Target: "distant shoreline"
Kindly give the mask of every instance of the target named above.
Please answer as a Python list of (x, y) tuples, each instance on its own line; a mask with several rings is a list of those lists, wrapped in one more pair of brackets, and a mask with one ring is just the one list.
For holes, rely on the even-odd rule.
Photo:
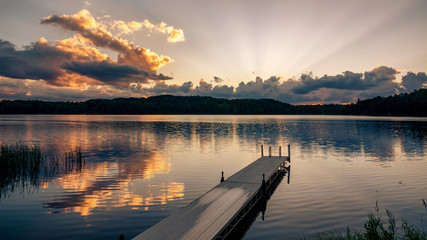
[(293, 105), (270, 99), (227, 99), (197, 96), (181, 96), (163, 95), (145, 98), (94, 99), (81, 102), (54, 102), (34, 100), (6, 100), (0, 101), (0, 114), (35, 114), (88, 115), (323, 115), (388, 116), (427, 117), (427, 89), (420, 89), (408, 94), (403, 94), (385, 97), (377, 97), (370, 99), (360, 100), (355, 103), (343, 105), (339, 104), (311, 105)]

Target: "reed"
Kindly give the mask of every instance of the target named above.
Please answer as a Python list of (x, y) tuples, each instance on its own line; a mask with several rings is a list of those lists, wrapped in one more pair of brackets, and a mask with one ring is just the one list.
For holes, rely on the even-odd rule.
[(83, 158), (81, 148), (77, 147), (73, 149), (72, 148), (68, 148), (63, 155), (56, 155), (42, 150), (40, 146), (36, 144), (28, 144), (20, 142), (14, 144), (8, 144), (2, 143), (0, 146), (0, 199), (19, 189), (26, 193), (38, 189), (41, 180), (44, 181), (49, 181), (57, 176), (74, 172), (81, 172), (85, 164), (85, 159)]
[[(368, 218), (364, 224), (364, 232), (351, 232), (348, 226), (345, 234), (337, 232), (322, 232), (310, 237), (305, 237), (306, 240), (427, 240), (427, 233), (424, 228), (423, 216), (421, 216), (421, 225), (422, 229), (418, 229), (413, 225), (409, 224), (405, 219), (402, 219), (401, 228), (397, 227), (395, 218), (390, 210), (386, 209), (386, 220), (383, 219), (379, 212), (378, 200), (375, 207), (376, 214), (371, 212), (368, 214)], [(424, 199), (422, 199), (423, 205), (427, 213), (427, 205)]]

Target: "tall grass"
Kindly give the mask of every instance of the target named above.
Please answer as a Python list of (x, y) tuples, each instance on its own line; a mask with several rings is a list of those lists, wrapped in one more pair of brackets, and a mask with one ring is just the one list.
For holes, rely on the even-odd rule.
[[(364, 232), (351, 232), (348, 226), (345, 234), (334, 232), (327, 232), (319, 233), (314, 236), (303, 239), (328, 240), (401, 240), (427, 240), (427, 233), (424, 227), (423, 215), (421, 218), (421, 229), (417, 228), (413, 225), (409, 224), (405, 219), (402, 219), (401, 229), (397, 226), (395, 217), (390, 210), (386, 209), (386, 217), (385, 221), (379, 213), (378, 200), (375, 207), (376, 214), (371, 212), (368, 214), (368, 218), (364, 224)], [(423, 205), (427, 214), (427, 205), (424, 199), (422, 199)]]
[(40, 180), (48, 181), (59, 175), (74, 172), (81, 172), (85, 165), (85, 161), (82, 155), (81, 148), (77, 147), (73, 149), (71, 148), (67, 149), (63, 155), (55, 155), (49, 152), (43, 151), (39, 145), (35, 144), (27, 144), (20, 142), (15, 144), (6, 144), (4, 143), (0, 145), (0, 199), (4, 197), (18, 189), (23, 191), (30, 192), (38, 188), (40, 184)]

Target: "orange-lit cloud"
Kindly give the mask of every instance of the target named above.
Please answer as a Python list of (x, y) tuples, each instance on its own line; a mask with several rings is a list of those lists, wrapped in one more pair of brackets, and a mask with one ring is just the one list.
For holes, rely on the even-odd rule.
[(124, 63), (136, 66), (146, 71), (155, 71), (165, 64), (172, 61), (172, 59), (166, 56), (158, 55), (150, 50), (138, 47), (126, 40), (114, 37), (103, 25), (97, 23), (88, 10), (83, 10), (73, 15), (61, 15), (63, 16), (53, 15), (41, 20), (41, 24), (53, 24), (59, 26), (64, 29), (77, 33), (82, 38), (88, 40), (91, 45), (110, 49), (119, 53), (117, 63)]
[(49, 23), (54, 23), (61, 26), (66, 29), (73, 31), (80, 31), (83, 29), (87, 30), (94, 29), (92, 30), (96, 29), (101, 26), (96, 21), (91, 15), (91, 14), (88, 10), (84, 9), (73, 15), (61, 15), (63, 16), (54, 15), (47, 17), (42, 20), (41, 21), (42, 24)]
[(113, 28), (120, 30), (119, 35), (124, 34), (129, 34), (142, 29), (143, 28), (145, 28), (153, 32), (157, 32), (164, 33), (169, 35), (168, 40), (168, 42), (172, 42), (172, 43), (185, 41), (184, 31), (180, 29), (176, 29), (172, 26), (167, 26), (167, 24), (163, 22), (157, 25), (153, 24), (146, 19), (145, 20), (141, 22), (131, 21), (130, 22), (126, 22), (119, 20), (114, 21), (113, 26)]
[(110, 60), (110, 57), (106, 54), (101, 53), (97, 48), (89, 46), (86, 40), (79, 36), (74, 36), (74, 37), (62, 40), (57, 41), (55, 47), (60, 50), (69, 53), (74, 61), (97, 61)]
[[(132, 83), (146, 83), (148, 79), (155, 80), (167, 80), (172, 78), (158, 73), (157, 70), (164, 65), (173, 61), (170, 57), (158, 54), (148, 49), (140, 47), (124, 39), (114, 37), (112, 33), (107, 29), (107, 25), (97, 21), (88, 10), (84, 9), (73, 15), (52, 15), (41, 20), (40, 24), (51, 24), (74, 33), (73, 37), (51, 43), (43, 38), (22, 49), (17, 49), (14, 44), (0, 39), (0, 76), (11, 78), (22, 79), (42, 80), (51, 85), (73, 87), (96, 84), (97, 85), (113, 85), (127, 87)], [(168, 33), (171, 42), (183, 40), (183, 34), (182, 30), (169, 27), (165, 24), (153, 25), (146, 20), (147, 28)], [(99, 48), (109, 49), (117, 53), (117, 60), (113, 60), (106, 54), (101, 52)]]

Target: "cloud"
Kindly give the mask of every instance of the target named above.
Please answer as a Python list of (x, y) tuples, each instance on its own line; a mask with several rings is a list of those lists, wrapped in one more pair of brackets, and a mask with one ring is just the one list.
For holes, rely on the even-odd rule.
[(224, 81), (225, 80), (219, 77), (215, 76), (214, 77), (214, 82), (216, 83), (220, 83)]
[(157, 54), (148, 49), (140, 48), (129, 42), (127, 40), (116, 38), (92, 17), (89, 11), (85, 9), (73, 15), (61, 15), (63, 16), (53, 15), (45, 18), (41, 20), (41, 24), (51, 24), (56, 25), (64, 29), (77, 33), (82, 38), (87, 41), (86, 43), (99, 47), (106, 48), (118, 52), (118, 63), (124, 63), (139, 67), (143, 70), (150, 71), (155, 71), (165, 64), (173, 60), (169, 57)]
[(412, 72), (408, 72), (407, 75), (402, 78), (402, 85), (406, 90), (407, 92), (411, 92), (416, 89), (423, 88), (421, 87), (426, 87), (427, 83), (427, 77), (426, 73), (420, 72), (416, 74)]
[[(408, 92), (408, 87), (404, 88), (403, 85), (416, 82), (416, 86), (426, 85), (427, 77), (425, 73), (409, 73), (404, 76), (401, 84), (395, 81), (393, 70), (381, 68), (372, 70), (364, 73), (342, 74), (343, 82), (355, 81), (353, 75), (362, 75), (363, 81), (376, 82), (368, 87), (342, 87), (338, 88), (324, 87), (305, 93), (295, 93), (294, 89), (303, 87), (304, 83), (301, 79), (307, 76), (302, 76), (298, 79), (291, 78), (284, 80), (280, 77), (271, 77), (264, 80), (259, 77), (251, 81), (241, 83), (236, 87), (225, 85), (218, 85), (214, 86), (202, 79), (196, 85), (189, 81), (179, 84), (169, 84), (161, 79), (166, 76), (158, 75), (150, 77), (159, 78), (152, 87), (142, 83), (133, 82), (129, 86), (121, 85), (85, 85), (85, 89), (78, 89), (67, 87), (58, 87), (50, 85), (43, 81), (29, 80), (21, 80), (9, 78), (0, 79), (0, 99), (23, 99), (62, 100), (84, 100), (94, 98), (136, 97), (169, 94), (181, 96), (208, 96), (226, 98), (268, 98), (294, 104), (309, 103), (345, 103), (354, 102), (358, 99), (365, 99), (377, 96), (386, 96), (398, 93)], [(111, 65), (107, 62), (87, 62), (88, 67), (78, 61), (66, 67), (74, 71), (93, 77), (103, 78), (97, 75), (99, 71), (90, 72), (94, 69), (105, 71), (116, 76), (111, 78), (111, 82), (118, 78), (126, 78), (141, 74), (139, 70), (129, 65)], [(321, 78), (311, 76), (311, 78), (320, 80)], [(323, 76), (323, 78), (337, 76)]]
[[(377, 96), (384, 96), (411, 91), (427, 86), (427, 77), (425, 73), (408, 73), (403, 77), (401, 82), (396, 81), (397, 69), (385, 66), (381, 66), (362, 73), (346, 71), (341, 74), (317, 77), (312, 74), (303, 74), (298, 78), (290, 78), (285, 80), (281, 77), (274, 76), (264, 79), (257, 77), (253, 80), (239, 83), (238, 86), (220, 85), (225, 80), (215, 75), (210, 84), (202, 78), (196, 85), (189, 81), (179, 84), (167, 84), (165, 80), (172, 79), (156, 71), (163, 63), (161, 57), (147, 49), (136, 47), (124, 40), (115, 38), (98, 23), (89, 17), (88, 12), (82, 12), (74, 15), (48, 18), (50, 23), (59, 25), (68, 30), (75, 29), (77, 34), (70, 38), (58, 41), (52, 44), (43, 39), (17, 50), (11, 42), (0, 40), (0, 75), (8, 78), (0, 79), (0, 98), (11, 99), (77, 100), (97, 98), (134, 97), (168, 94), (187, 96), (195, 95), (228, 98), (270, 98), (293, 104), (304, 103), (346, 103)], [(116, 61), (112, 60), (109, 56), (100, 52), (97, 47), (106, 47), (119, 53)], [(156, 80), (152, 86), (146, 84), (148, 79)], [(79, 89), (73, 89), (77, 85)]]
[(151, 31), (163, 33), (169, 35), (168, 40), (168, 42), (172, 42), (173, 43), (185, 41), (184, 31), (180, 29), (176, 29), (172, 26), (167, 26), (167, 24), (163, 22), (157, 25), (153, 24), (146, 19), (145, 20), (141, 22), (134, 21), (124, 22), (126, 21), (117, 20), (113, 22), (112, 28), (120, 30), (119, 35), (124, 34), (129, 34), (142, 29), (143, 28), (145, 28)]
[(91, 14), (88, 10), (84, 9), (73, 15), (61, 15), (63, 16), (56, 15), (52, 15), (41, 20), (40, 23), (45, 24), (53, 23), (62, 27), (65, 29), (73, 31), (77, 31), (77, 32), (85, 30), (94, 30), (101, 26), (96, 21), (91, 15)]
[(250, 81), (246, 83), (242, 82), (240, 82), (240, 83), (236, 89), (236, 95), (243, 98), (249, 98), (249, 96), (255, 96), (255, 98), (268, 98), (268, 96), (277, 96), (280, 91), (280, 85), (279, 80), (278, 78), (273, 76), (268, 79), (264, 81), (260, 77), (256, 77), (255, 81)]
[(31, 80), (24, 80), (8, 78), (0, 78), (0, 99), (32, 99), (52, 101), (81, 101), (93, 98), (104, 98), (127, 97), (137, 97), (137, 95), (132, 95), (127, 88), (109, 85), (89, 85), (82, 89), (78, 89), (71, 87), (60, 87), (54, 86), (43, 81)]
[(158, 74), (145, 71), (138, 68), (134, 66), (126, 64), (119, 64), (113, 63), (106, 61), (96, 62), (98, 61), (88, 62), (82, 62), (75, 61), (71, 62), (63, 63), (63, 68), (70, 71), (92, 78), (97, 79), (104, 82), (104, 83), (121, 86), (129, 86), (129, 82), (138, 82), (147, 83), (147, 79), (158, 80), (167, 80), (171, 79), (171, 78), (162, 74)]
[(259, 77), (254, 81), (250, 81), (246, 83), (241, 82), (237, 88), (226, 85), (218, 85), (214, 86), (203, 79), (201, 79), (197, 85), (194, 84), (190, 81), (182, 83), (181, 85), (177, 84), (168, 84), (163, 81), (157, 81), (153, 87), (145, 87), (139, 84), (135, 84), (131, 86), (132, 93), (138, 93), (144, 96), (152, 96), (166, 94), (181, 96), (208, 96), (224, 98), (271, 98), (287, 102), (296, 103), (306, 101), (314, 101), (314, 98), (310, 96), (294, 94), (291, 90), (299, 81), (290, 79), (283, 82), (277, 77), (271, 77), (267, 80), (263, 80)]
[(389, 82), (395, 80), (395, 75), (399, 73), (399, 71), (393, 68), (382, 66), (381, 67), (377, 67), (370, 71), (363, 74), (361, 73), (355, 73), (348, 71), (342, 73), (334, 76), (330, 76), (326, 75), (320, 78), (314, 78), (310, 75), (304, 74), (301, 77), (301, 84), (293, 89), (293, 92), (299, 94), (306, 94), (318, 90), (322, 88), (334, 89), (349, 90), (365, 90), (370, 89), (379, 85), (385, 82)]
[(193, 83), (191, 81), (185, 82), (181, 85), (173, 84), (167, 84), (163, 81), (159, 81), (152, 87), (148, 88), (144, 88), (141, 84), (137, 84), (131, 85), (131, 90), (134, 92), (140, 93), (141, 94), (150, 96), (168, 94), (175, 95), (179, 96), (192, 95), (195, 95), (191, 93), (195, 90), (191, 87), (193, 87)]
[(234, 86), (220, 85), (214, 87), (212, 84), (208, 83), (203, 79), (201, 79), (198, 85), (194, 87), (193, 83), (191, 81), (185, 82), (181, 85), (173, 84), (167, 84), (163, 81), (156, 82), (156, 84), (149, 88), (145, 88), (141, 85), (134, 85), (130, 87), (133, 92), (139, 92), (143, 95), (150, 96), (166, 94), (181, 96), (192, 96), (196, 95), (201, 96), (210, 96), (226, 98), (233, 98)]
[(192, 91), (193, 95), (208, 96), (213, 96), (225, 98), (229, 98), (233, 96), (234, 86), (218, 85), (214, 87), (213, 86), (212, 84), (208, 83), (203, 79), (202, 78), (199, 82), (199, 86), (196, 86), (194, 90)]
[(82, 62), (75, 61), (71, 62), (64, 63), (62, 67), (67, 70), (72, 71), (81, 75), (100, 80), (110, 84), (117, 85), (121, 85), (121, 81), (124, 79), (129, 79), (136, 78), (140, 77), (144, 82), (149, 77), (149, 73), (142, 71), (135, 67), (130, 65), (124, 64), (116, 64), (105, 61), (97, 62)]
[[(126, 40), (115, 37), (108, 31), (103, 23), (98, 22), (93, 18), (88, 10), (84, 9), (74, 15), (52, 15), (41, 20), (40, 24), (51, 24), (74, 33), (74, 36), (67, 39), (55, 41), (55, 43), (50, 43), (43, 38), (29, 45), (19, 49), (11, 42), (0, 39), (0, 76), (19, 79), (41, 80), (53, 86), (82, 87), (89, 85), (107, 85), (128, 86), (132, 83), (145, 83), (149, 80), (167, 80), (172, 78), (156, 72), (159, 68), (173, 60), (167, 56), (159, 55), (149, 49), (141, 48)], [(99, 48), (105, 48), (117, 52), (117, 60), (113, 60), (106, 54), (101, 53)], [(172, 29), (163, 24), (155, 27), (164, 27), (168, 29)]]
[(42, 39), (26, 47), (22, 50), (17, 50), (13, 44), (7, 41), (0, 40), (0, 75), (11, 78), (26, 79), (32, 79), (36, 80), (43, 79), (48, 81), (55, 80), (64, 73), (62, 71), (58, 65), (62, 62), (72, 59), (72, 54), (61, 50), (51, 46), (43, 39)]
[[(157, 82), (153, 87), (145, 88), (142, 86), (135, 90), (146, 96), (164, 94), (181, 95), (188, 96), (193, 95), (208, 96), (228, 98), (270, 98), (293, 104), (306, 103), (345, 103), (354, 102), (358, 99), (362, 99), (371, 98), (377, 96), (385, 96), (407, 92), (395, 79), (396, 74), (400, 72), (394, 68), (382, 66), (363, 73), (354, 73), (346, 70), (343, 74), (331, 76), (315, 77), (310, 74), (304, 74), (298, 79), (291, 78), (285, 80), (281, 77), (277, 77), (273, 76), (264, 80), (258, 76), (254, 81), (242, 82), (236, 87), (225, 85), (220, 85), (214, 86), (201, 79), (197, 86), (190, 82), (186, 82), (181, 85), (174, 84), (170, 86), (164, 82)], [(416, 74), (421, 80), (416, 81), (413, 73), (409, 73), (402, 78), (406, 81), (417, 82), (417, 86), (426, 85), (426, 80), (425, 73), (420, 73)]]

